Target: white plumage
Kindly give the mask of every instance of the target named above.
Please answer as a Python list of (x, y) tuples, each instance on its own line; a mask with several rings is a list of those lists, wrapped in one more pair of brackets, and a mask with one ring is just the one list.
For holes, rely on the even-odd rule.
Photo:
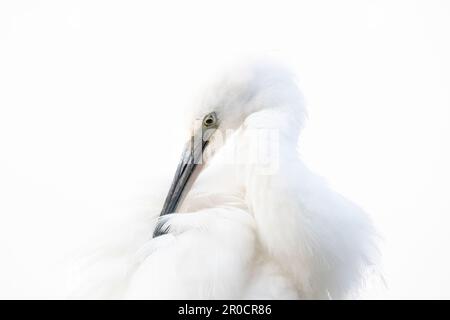
[(306, 115), (303, 100), (292, 75), (283, 68), (272, 64), (253, 64), (239, 67), (227, 74), (207, 91), (190, 119), (192, 123), (214, 111), (219, 121), (219, 127), (205, 153), (209, 155), (203, 164), (199, 165), (188, 185), (176, 213), (161, 216), (159, 224), (167, 233), (151, 239), (151, 233), (136, 253), (130, 252), (134, 259), (118, 291), (120, 297), (146, 299), (311, 299), (342, 298), (361, 284), (366, 270), (375, 260), (374, 230), (368, 217), (356, 206), (331, 190), (323, 180), (311, 172), (298, 157), (298, 137)]

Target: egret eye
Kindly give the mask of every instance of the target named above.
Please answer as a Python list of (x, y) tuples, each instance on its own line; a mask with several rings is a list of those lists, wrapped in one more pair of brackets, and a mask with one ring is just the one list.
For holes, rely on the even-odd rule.
[(205, 117), (203, 122), (205, 127), (210, 127), (216, 124), (216, 118), (215, 113), (210, 113), (212, 114), (209, 114)]

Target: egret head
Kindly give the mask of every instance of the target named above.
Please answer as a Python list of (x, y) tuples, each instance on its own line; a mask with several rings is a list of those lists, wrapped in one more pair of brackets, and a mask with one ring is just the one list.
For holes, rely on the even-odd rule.
[(220, 123), (220, 130), (236, 129), (242, 125), (247, 117), (256, 112), (268, 109), (278, 109), (288, 106), (292, 107), (290, 111), (292, 118), (296, 118), (300, 125), (305, 115), (305, 111), (303, 107), (303, 99), (297, 85), (294, 77), (292, 73), (284, 67), (277, 64), (265, 62), (247, 64), (240, 65), (225, 73), (205, 91), (193, 109), (189, 121), (193, 123), (202, 119), (210, 113), (214, 112)]
[(223, 76), (207, 90), (193, 110), (190, 118), (191, 136), (186, 146), (162, 210), (161, 215), (175, 212), (181, 200), (187, 184), (192, 180), (193, 174), (203, 162), (203, 155), (213, 137), (220, 130), (222, 135), (228, 130), (236, 130), (243, 124), (248, 117), (257, 112), (269, 109), (279, 109), (290, 113), (289, 119), (291, 123), (285, 123), (281, 125), (301, 127), (305, 114), (301, 95), (291, 73), (278, 65), (263, 63), (258, 63), (237, 67)]

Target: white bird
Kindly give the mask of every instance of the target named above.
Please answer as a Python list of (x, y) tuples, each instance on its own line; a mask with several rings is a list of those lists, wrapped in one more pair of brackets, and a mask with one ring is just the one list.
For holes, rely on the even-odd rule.
[(130, 299), (337, 299), (345, 297), (362, 283), (366, 271), (373, 264), (376, 255), (375, 234), (371, 221), (361, 209), (330, 189), (324, 181), (308, 169), (298, 156), (298, 138), (306, 116), (303, 99), (292, 74), (278, 65), (257, 63), (239, 67), (226, 75), (208, 90), (191, 117), (192, 133), (175, 176), (154, 233), (138, 252), (135, 264), (123, 290), (123, 297)]

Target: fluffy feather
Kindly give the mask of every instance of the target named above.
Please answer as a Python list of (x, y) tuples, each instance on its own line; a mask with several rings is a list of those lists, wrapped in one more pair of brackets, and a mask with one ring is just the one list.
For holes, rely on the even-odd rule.
[(375, 234), (370, 220), (362, 210), (330, 189), (324, 181), (309, 170), (297, 156), (298, 139), (306, 114), (302, 96), (291, 73), (273, 64), (246, 65), (227, 74), (208, 91), (193, 112), (193, 121), (214, 110), (220, 120), (220, 130), (210, 148), (210, 154), (176, 214), (166, 215), (161, 222), (170, 232), (155, 239), (142, 240), (140, 250), (135, 242), (124, 255), (126, 259), (124, 276), (115, 278), (121, 296), (126, 298), (233, 299), (313, 299), (342, 298), (361, 284), (366, 271), (376, 260)]

